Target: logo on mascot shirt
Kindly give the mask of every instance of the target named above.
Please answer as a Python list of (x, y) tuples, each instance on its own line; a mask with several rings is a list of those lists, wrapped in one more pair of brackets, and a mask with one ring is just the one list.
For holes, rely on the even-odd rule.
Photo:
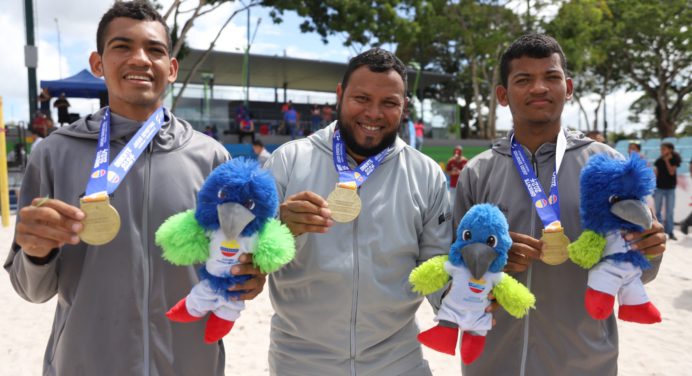
[(235, 256), (238, 252), (240, 247), (237, 241), (235, 240), (228, 240), (223, 242), (222, 242), (220, 246), (221, 253), (226, 257), (231, 257)]
[(485, 286), (486, 282), (483, 278), (479, 279), (477, 279), (471, 278), (468, 283), (469, 289), (471, 291), (474, 293), (480, 293), (484, 291), (485, 291)]

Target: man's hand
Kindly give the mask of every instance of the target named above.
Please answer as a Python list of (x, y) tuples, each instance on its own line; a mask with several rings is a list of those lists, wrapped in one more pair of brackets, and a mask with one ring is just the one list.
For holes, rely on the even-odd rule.
[(333, 223), (331, 219), (331, 212), (327, 207), (327, 201), (320, 196), (310, 191), (304, 191), (288, 197), (280, 206), (280, 220), (290, 229), (294, 236), (298, 236), (306, 232), (325, 233)]
[(239, 300), (252, 300), (261, 293), (266, 282), (266, 274), (262, 273), (258, 268), (253, 265), (252, 256), (251, 254), (244, 254), (239, 257), (239, 263), (231, 267), (231, 273), (234, 275), (252, 275), (252, 279), (247, 280), (244, 284), (236, 285), (228, 289), (230, 291), (234, 291), (245, 290), (246, 292), (239, 296)]
[(508, 260), (504, 270), (506, 272), (522, 272), (528, 269), (529, 265), (535, 260), (540, 260), (542, 253), (543, 242), (530, 236), (514, 232), (510, 232), (510, 236), (513, 242), (513, 243), (508, 253)]
[(625, 238), (630, 244), (632, 250), (637, 250), (641, 252), (649, 258), (652, 258), (661, 255), (666, 249), (666, 245), (667, 237), (664, 231), (664, 226), (654, 217), (652, 228), (639, 233), (635, 232), (628, 233)]
[(19, 221), (16, 226), (16, 243), (20, 245), (23, 252), (30, 256), (40, 258), (46, 257), (52, 249), (60, 247), (65, 244), (79, 244), (78, 234), (83, 228), (82, 220), (86, 216), (80, 209), (59, 200), (53, 199), (37, 198), (32, 201), (32, 205), (24, 207), (19, 212)]

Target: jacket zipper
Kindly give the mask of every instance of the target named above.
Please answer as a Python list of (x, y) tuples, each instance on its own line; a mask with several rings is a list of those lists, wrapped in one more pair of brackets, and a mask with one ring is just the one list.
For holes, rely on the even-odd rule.
[(150, 375), (150, 337), (149, 329), (150, 325), (149, 320), (150, 274), (150, 262), (149, 258), (150, 254), (148, 244), (148, 219), (150, 178), (151, 162), (151, 155), (153, 152), (153, 140), (148, 146), (146, 155), (145, 172), (144, 200), (143, 205), (143, 214), (142, 243), (144, 256), (143, 259), (143, 280), (144, 284), (143, 293), (143, 318), (142, 322), (143, 328), (144, 360), (144, 375)]
[[(524, 330), (522, 344), (522, 354), (520, 372), (520, 376), (525, 376), (526, 360), (527, 362), (528, 345), (530, 317), (530, 312), (527, 313), (524, 319)], [(531, 214), (531, 237), (535, 238), (536, 235), (535, 228), (536, 211), (532, 207)], [(531, 291), (532, 271), (532, 267), (533, 263), (531, 263), (528, 268), (527, 273), (526, 287)], [(537, 178), (538, 178), (539, 174), (537, 162), (535, 154), (531, 153), (531, 162)]]
[[(353, 223), (353, 233), (354, 231), (353, 240), (353, 274), (354, 282), (353, 280), (352, 301), (350, 339), (350, 361), (351, 375), (356, 376), (356, 367), (355, 363), (356, 349), (356, 317), (357, 309), (358, 289), (359, 269), (358, 246), (357, 248), (358, 240), (358, 218), (356, 218)], [(358, 187), (356, 192), (360, 193), (360, 187)]]

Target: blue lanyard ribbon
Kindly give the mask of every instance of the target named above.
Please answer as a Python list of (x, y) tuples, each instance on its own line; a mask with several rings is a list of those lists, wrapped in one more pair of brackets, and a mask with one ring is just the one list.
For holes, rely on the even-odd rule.
[(522, 147), (512, 135), (511, 141), (511, 153), (516, 168), (519, 173), (530, 196), (545, 229), (552, 225), (559, 225), (560, 221), (559, 195), (557, 183), (557, 176), (566, 148), (566, 139), (562, 130), (559, 131), (556, 149), (556, 166), (551, 178), (550, 192), (548, 197), (544, 192), (531, 164), (527, 159)]
[(106, 108), (100, 124), (100, 131), (94, 164), (91, 173), (86, 189), (85, 196), (106, 193), (110, 195), (114, 192), (147, 146), (158, 132), (163, 125), (164, 113), (163, 106), (147, 119), (134, 136), (120, 152), (114, 160), (109, 166), (110, 144), (110, 125), (111, 115), (110, 108)]
[(352, 187), (354, 189), (361, 186), (376, 169), (392, 149), (391, 145), (376, 155), (368, 158), (354, 170), (350, 168), (347, 161), (345, 144), (338, 129), (335, 129), (333, 139), (333, 159), (336, 170), (339, 175), (339, 184)]

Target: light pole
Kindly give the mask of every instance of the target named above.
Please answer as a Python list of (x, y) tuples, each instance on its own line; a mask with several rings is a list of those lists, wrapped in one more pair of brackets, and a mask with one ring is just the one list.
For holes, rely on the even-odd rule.
[(61, 62), (62, 58), (61, 51), (61, 42), (59, 24), (57, 16), (56, 18), (54, 18), (56, 26), (57, 34), (58, 49), (59, 55), (59, 78), (61, 79), (63, 78), (62, 73), (62, 69)]
[(247, 46), (245, 52), (243, 63), (243, 72), (245, 87), (245, 97), (244, 104), (247, 109), (249, 102), (249, 84), (250, 86), (249, 77), (249, 53), (250, 49), (258, 30), (259, 26), (261, 22), (261, 18), (258, 18), (257, 24), (254, 32), (251, 39), (250, 36), (250, 8), (248, 8), (247, 25)]

